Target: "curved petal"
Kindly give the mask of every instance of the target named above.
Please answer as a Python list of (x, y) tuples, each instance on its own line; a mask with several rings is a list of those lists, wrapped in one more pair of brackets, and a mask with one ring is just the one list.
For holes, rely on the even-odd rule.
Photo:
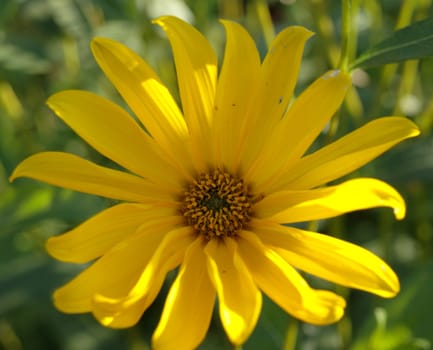
[(300, 269), (324, 279), (349, 287), (367, 291), (386, 298), (395, 296), (399, 290), (399, 280), (393, 271), (385, 262), (375, 255), (363, 248), (327, 235), (306, 231), (290, 227), (286, 227), (268, 222), (254, 222), (255, 231), (264, 244), (279, 248), (278, 252), (287, 262)]
[(160, 321), (152, 337), (152, 348), (156, 350), (171, 349), (175, 346), (179, 350), (186, 349), (184, 350), (194, 349), (200, 344), (205, 336), (210, 324), (213, 308), (215, 301), (215, 290), (210, 280), (206, 267), (206, 257), (203, 251), (203, 240), (199, 237), (187, 250), (184, 261), (177, 277), (171, 288), (167, 297)]
[(310, 38), (313, 33), (302, 27), (296, 26), (291, 26), (281, 31), (274, 39), (261, 67), (261, 81), (259, 93), (249, 112), (252, 115), (248, 118), (244, 118), (244, 124), (241, 139), (246, 138), (249, 140), (242, 160), (244, 165), (243, 167), (246, 171), (256, 159), (259, 152), (263, 150), (262, 145), (271, 139), (271, 131), (283, 116), (292, 97), (294, 88), (297, 80), (304, 48), (306, 41)]
[(276, 126), (272, 135), (269, 143), (263, 151), (252, 169), (253, 173), (251, 177), (256, 180), (257, 186), (261, 188), (265, 186), (264, 183), (277, 174), (296, 159), (300, 158), (309, 147), (338, 109), (342, 102), (351, 83), (351, 79), (348, 74), (335, 70), (328, 72), (318, 79), (305, 90), (295, 101), (289, 108), (285, 116)]
[(230, 340), (234, 344), (239, 345), (245, 342), (254, 329), (260, 313), (262, 304), (262, 297), (249, 272), (237, 251), (237, 244), (233, 239), (228, 238), (223, 241), (216, 240), (212, 240), (206, 245), (205, 252), (208, 258), (208, 271), (214, 286), (217, 291), (219, 302), (219, 313), (224, 328)]
[(54, 302), (57, 308), (66, 313), (80, 313), (92, 311), (93, 307), (93, 299), (96, 294), (101, 293), (108, 293), (112, 296), (122, 297), (126, 296), (135, 284), (146, 265), (149, 261), (163, 238), (167, 228), (159, 222), (153, 224), (124, 240), (115, 246), (98, 260), (65, 285), (54, 292)]
[(188, 247), (195, 239), (190, 227), (182, 227), (173, 230), (165, 235), (143, 270), (130, 289), (127, 294), (119, 295), (107, 290), (94, 296), (93, 303), (93, 313), (100, 323), (107, 327), (118, 328), (123, 328), (130, 327), (138, 322), (143, 312), (155, 299), (163, 284), (166, 274), (180, 264)]
[(262, 92), (264, 96), (263, 100), (262, 111), (268, 114), (267, 123), (273, 124), (279, 121), (283, 116), (292, 97), (297, 80), (304, 48), (306, 41), (314, 34), (306, 28), (299, 26), (290, 26), (281, 31), (272, 42), (267, 54), (263, 62), (261, 70), (263, 79)]
[(271, 187), (274, 189), (306, 189), (316, 187), (345, 175), (359, 168), (403, 140), (419, 135), (419, 130), (416, 125), (406, 118), (400, 117), (383, 117), (370, 122), (345, 136), (313, 153), (303, 158), (293, 166), (286, 169), (284, 175)]
[(27, 177), (61, 187), (114, 199), (154, 204), (159, 202), (174, 203), (174, 197), (178, 193), (172, 194), (167, 189), (150, 183), (142, 178), (123, 172), (100, 166), (72, 154), (59, 152), (41, 152), (27, 158), (18, 165), (10, 177), (10, 182), (19, 177)]
[(140, 228), (140, 232), (149, 228), (154, 229), (159, 228), (161, 232), (167, 231), (183, 222), (183, 218), (176, 215), (176, 208), (172, 208), (153, 206), (148, 206), (126, 203), (122, 203), (107, 209), (99, 213), (72, 230), (58, 236), (49, 238), (46, 243), (46, 250), (55, 258), (62, 261), (77, 263), (84, 263), (97, 258), (104, 254), (115, 245), (126, 239)]
[(225, 169), (235, 172), (234, 163), (239, 155), (238, 149), (242, 141), (239, 136), (240, 128), (247, 118), (249, 110), (257, 92), (259, 78), (260, 58), (254, 42), (252, 38), (242, 26), (234, 22), (228, 21), (222, 21), (226, 30), (226, 43), (224, 60), (218, 82), (215, 101), (214, 126), (216, 137), (216, 142), (214, 151), (218, 166), (227, 168)]
[(177, 183), (182, 180), (173, 175), (174, 168), (164, 162), (151, 139), (123, 109), (108, 100), (89, 92), (74, 90), (70, 90), (55, 94), (48, 99), (47, 103), (52, 110), (82, 138), (100, 153), (126, 168), (157, 183), (170, 184)]
[(211, 46), (204, 36), (191, 25), (175, 17), (169, 16), (164, 16), (155, 20), (154, 23), (159, 24), (166, 33), (170, 41), (174, 57), (178, 79), (179, 89), (184, 115), (187, 122), (193, 143), (191, 147), (193, 152), (201, 152), (195, 156), (200, 156), (202, 169), (206, 165), (206, 161), (211, 155), (211, 150), (209, 145), (210, 135), (210, 126), (212, 122), (217, 76), (217, 58)]
[(258, 218), (270, 218), (274, 221), (281, 223), (288, 223), (301, 222), (329, 218), (353, 211), (377, 207), (389, 207), (394, 209), (394, 213), (397, 219), (403, 219), (405, 215), (405, 203), (403, 199), (395, 189), (384, 182), (375, 179), (367, 178), (357, 178), (359, 179), (350, 180), (338, 185), (310, 190), (300, 191), (284, 191), (272, 193), (256, 204), (254, 210)]
[(132, 50), (118, 42), (104, 38), (94, 38), (91, 46), (94, 57), (103, 71), (117, 89), (124, 99), (146, 128), (158, 143), (166, 147), (171, 143), (173, 139), (185, 139), (188, 135), (188, 130), (184, 119), (175, 101), (168, 90), (162, 83), (156, 73)]
[(244, 231), (239, 233), (239, 251), (243, 259), (247, 265), (255, 281), (264, 293), (266, 294), (283, 309), (297, 318), (306, 322), (319, 325), (329, 324), (337, 321), (344, 315), (345, 302), (342, 298), (329, 291), (311, 289), (299, 273), (274, 251), (262, 244), (255, 234)]

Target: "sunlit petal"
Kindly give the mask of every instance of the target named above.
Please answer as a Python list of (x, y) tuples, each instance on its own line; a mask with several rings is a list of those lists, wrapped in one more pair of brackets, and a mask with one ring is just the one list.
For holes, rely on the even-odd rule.
[[(108, 293), (112, 296), (123, 297), (127, 295), (138, 279), (144, 268), (153, 255), (159, 244), (164, 237), (165, 231), (160, 222), (156, 222), (154, 225), (150, 225), (143, 230), (125, 239), (106, 253), (98, 260), (65, 285), (54, 292), (54, 302), (57, 308), (62, 311), (68, 313), (78, 313), (91, 311), (93, 307), (92, 298), (99, 293)], [(128, 269), (124, 269), (124, 264), (119, 262), (128, 262)]]
[(206, 266), (206, 257), (203, 251), (203, 241), (199, 237), (189, 248), (187, 252), (183, 263), (178, 275), (169, 292), (160, 321), (153, 335), (152, 342), (154, 349), (165, 349), (169, 350), (173, 348), (173, 344), (176, 344), (176, 349), (185, 350), (196, 348), (204, 338), (210, 323), (215, 299), (215, 290), (210, 280)]
[(111, 248), (129, 237), (139, 229), (142, 231), (148, 228), (154, 230), (159, 229), (159, 232), (164, 232), (169, 230), (182, 222), (182, 218), (175, 215), (175, 207), (168, 207), (147, 206), (127, 203), (123, 203), (107, 209), (94, 216), (75, 228), (61, 235), (49, 238), (46, 244), (47, 251), (56, 259), (69, 262), (82, 263), (95, 259), (106, 253)]
[(102, 154), (128, 169), (157, 183), (172, 184), (182, 180), (172, 176), (167, 176), (176, 169), (163, 160), (157, 147), (151, 139), (123, 109), (111, 102), (94, 94), (85, 91), (67, 90), (56, 94), (50, 97), (47, 102), (51, 109), (76, 132), (83, 139)]
[(262, 110), (269, 112), (269, 123), (276, 123), (282, 118), (292, 97), (293, 93), (298, 77), (302, 56), (306, 42), (314, 34), (302, 26), (291, 26), (282, 30), (273, 40), (262, 64), (261, 71), (263, 82), (262, 88), (263, 100)]
[(254, 279), (262, 291), (287, 312), (304, 321), (314, 324), (327, 324), (336, 322), (344, 315), (345, 300), (329, 291), (311, 289), (306, 282), (295, 269), (291, 266), (273, 250), (262, 244), (255, 234), (245, 231), (240, 232), (239, 251)]
[(266, 149), (273, 143), (271, 135), (274, 128), (283, 116), (286, 109), (293, 96), (293, 91), (297, 80), (304, 48), (306, 41), (311, 37), (312, 32), (302, 27), (292, 26), (282, 30), (274, 39), (268, 52), (262, 64), (260, 72), (261, 77), (260, 86), (257, 97), (255, 97), (250, 110), (248, 114), (248, 118), (244, 118), (241, 133), (241, 140), (245, 139), (245, 153), (242, 158), (243, 170), (247, 171), (252, 163), (256, 161), (258, 153), (264, 150), (264, 146), (266, 141)]
[(179, 109), (176, 103), (165, 85), (163, 85), (156, 73), (151, 69), (145, 61), (132, 50), (118, 42), (105, 38), (94, 38), (92, 42), (92, 50), (95, 58), (99, 65), (146, 128), (157, 141), (167, 147), (171, 144), (171, 139), (175, 138), (185, 138), (188, 134), (187, 126)]
[(166, 188), (154, 185), (139, 177), (123, 172), (100, 166), (72, 154), (59, 152), (42, 152), (29, 157), (21, 162), (15, 169), (10, 178), (10, 182), (20, 177), (25, 177), (45, 182), (57, 186), (110, 198), (129, 201), (147, 203), (156, 203), (160, 201), (173, 203), (171, 191)]
[(242, 116), (248, 115), (249, 110), (256, 97), (259, 79), (260, 59), (257, 49), (253, 40), (243, 27), (234, 22), (228, 21), (222, 21), (226, 30), (226, 44), (224, 60), (218, 82), (215, 101), (214, 132), (216, 136), (214, 153), (218, 166), (223, 166), (229, 169), (235, 168), (235, 162), (238, 163), (241, 155), (238, 150), (240, 145), (243, 141), (240, 135), (240, 130), (246, 118)]
[(341, 104), (351, 83), (351, 77), (344, 73), (339, 71), (330, 71), (325, 74), (308, 87), (295, 101), (289, 108), (284, 118), (280, 120), (273, 133), (269, 143), (263, 150), (261, 155), (256, 161), (253, 167), (251, 176), (257, 184), (258, 187), (265, 189), (268, 183), (272, 181), (274, 176), (282, 171), (294, 161), (301, 157), (312, 143), (335, 113)]
[(419, 135), (419, 130), (416, 125), (406, 118), (398, 117), (385, 117), (374, 120), (350, 133), (336, 141), (303, 158), (284, 173), (279, 180), (272, 185), (272, 188), (297, 189), (305, 189), (316, 187), (345, 175), (359, 168), (403, 140)]
[(127, 47), (115, 41), (105, 38), (93, 38), (91, 47), (93, 54), (99, 65), (110, 80), (114, 85), (135, 114), (163, 150), (166, 157), (179, 168), (180, 172), (184, 173), (192, 168), (185, 141), (188, 137), (188, 129), (181, 111), (166, 86), (162, 83), (157, 75), (141, 57)]
[(192, 144), (190, 144), (196, 158), (197, 168), (201, 171), (205, 168), (212, 152), (209, 142), (211, 135), (211, 131), (210, 127), (212, 123), (217, 77), (217, 58), (210, 44), (202, 34), (189, 24), (175, 17), (169, 16), (163, 16), (153, 21), (157, 24), (166, 32), (172, 48), (175, 63), (179, 89), (184, 115), (190, 131)]
[(254, 282), (249, 271), (240, 257), (237, 251), (237, 244), (233, 239), (228, 238), (223, 241), (215, 240), (210, 240), (205, 249), (205, 252), (208, 258), (208, 268), (210, 276), (218, 295), (220, 317), (224, 328), (230, 340), (234, 344), (242, 344), (246, 340), (253, 330), (257, 322), (261, 310), (262, 302), (261, 294)]
[(153, 247), (153, 254), (139, 276), (129, 290), (127, 294), (120, 295), (112, 293), (109, 289), (94, 296), (92, 312), (102, 325), (114, 328), (123, 328), (132, 326), (138, 321), (144, 311), (155, 299), (161, 288), (167, 273), (176, 267), (182, 262), (185, 252), (189, 245), (193, 242), (194, 238), (189, 227), (181, 227), (166, 234), (163, 239), (157, 247)]
[(258, 218), (270, 218), (274, 221), (282, 223), (291, 223), (322, 219), (333, 217), (352, 211), (377, 207), (388, 207), (393, 208), (396, 218), (401, 219), (405, 217), (405, 204), (403, 199), (397, 191), (389, 185), (379, 180), (367, 178), (361, 178), (347, 181), (339, 185), (310, 190), (298, 191), (286, 191), (276, 192), (267, 196), (255, 206), (255, 211)]
[(254, 228), (261, 240), (266, 244), (280, 249), (279, 253), (292, 265), (302, 270), (322, 278), (345, 286), (362, 290), (384, 297), (394, 297), (399, 290), (399, 282), (397, 277), (390, 267), (380, 258), (363, 248), (351, 243), (326, 235), (270, 223), (255, 223)]

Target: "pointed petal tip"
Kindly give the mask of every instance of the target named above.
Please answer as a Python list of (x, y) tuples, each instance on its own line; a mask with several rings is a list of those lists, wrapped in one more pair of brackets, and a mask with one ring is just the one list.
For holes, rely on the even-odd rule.
[(382, 288), (377, 290), (375, 294), (384, 298), (392, 298), (396, 296), (400, 291), (400, 283), (398, 277), (390, 267), (384, 263), (381, 267), (382, 268), (383, 276), (383, 284)]
[(385, 117), (378, 118), (379, 121), (381, 119), (385, 121), (387, 120), (391, 121), (397, 125), (402, 129), (406, 129), (407, 130), (406, 134), (407, 134), (406, 138), (412, 138), (417, 136), (421, 134), (420, 128), (410, 119), (406, 117), (398, 116), (389, 116)]
[(92, 49), (96, 46), (97, 46), (101, 44), (106, 40), (108, 39), (100, 37), (99, 37), (95, 37), (91, 39), (91, 41), (90, 45)]
[(68, 249), (68, 247), (64, 245), (61, 238), (58, 238), (62, 236), (57, 236), (53, 237), (49, 237), (45, 243), (45, 249), (48, 254), (55, 259), (64, 262), (80, 264), (86, 263), (90, 260), (86, 259), (83, 259), (83, 257), (77, 254), (70, 254), (75, 250), (71, 249)]
[(397, 220), (402, 220), (405, 218), (406, 212), (406, 207), (404, 201), (403, 202), (400, 206), (396, 207), (394, 207), (393, 211), (394, 215)]
[(58, 289), (54, 291), (52, 295), (52, 300), (54, 305), (56, 309), (64, 313), (71, 313), (71, 311), (67, 309), (69, 308), (64, 307), (62, 300), (61, 302), (61, 298), (59, 295), (59, 289)]
[(84, 95), (91, 95), (92, 93), (84, 90), (72, 89), (64, 90), (57, 92), (48, 97), (48, 98), (45, 102), (48, 107), (59, 117), (62, 118), (62, 114), (63, 106), (69, 104), (73, 102), (79, 103), (81, 98), (80, 97)]
[(160, 25), (160, 23), (164, 22), (164, 21), (167, 17), (171, 17), (170, 16), (164, 15), (162, 16), (160, 16), (155, 18), (151, 20), (151, 23), (154, 24)]
[(56, 107), (61, 100), (62, 97), (69, 92), (74, 90), (62, 90), (64, 91), (60, 91), (53, 94), (49, 97), (48, 98), (45, 103), (52, 111), (56, 112)]
[(407, 120), (410, 124), (411, 128), (412, 126), (412, 131), (409, 137), (415, 137), (420, 135), (421, 134), (421, 130), (420, 129), (415, 123), (408, 119)]
[(104, 50), (112, 51), (115, 50), (116, 46), (123, 45), (112, 39), (103, 37), (95, 37), (91, 39), (90, 47), (93, 55), (97, 61), (104, 54)]
[[(17, 169), (18, 168), (15, 168), (11, 175), (10, 175), (8, 179), (9, 183), (12, 183), (15, 179), (19, 177), (17, 174)], [(18, 167), (20, 165), (16, 166)]]
[(106, 327), (117, 329), (128, 328), (133, 326), (140, 320), (135, 318), (125, 323), (115, 323), (116, 318), (123, 309), (124, 308), (123, 299), (118, 297), (118, 299), (107, 297), (99, 293), (95, 293), (92, 300), (93, 304), (92, 314), (98, 322), (102, 325)]
[(90, 311), (89, 307), (83, 306), (78, 300), (74, 300), (67, 296), (63, 293), (65, 285), (54, 291), (52, 295), (52, 300), (54, 305), (56, 309), (64, 313), (68, 314), (72, 314), (85, 313)]
[(98, 60), (98, 57), (103, 55), (103, 50), (105, 49), (109, 49), (109, 46), (112, 45), (120, 44), (114, 40), (108, 38), (102, 37), (93, 37), (90, 43), (90, 48), (95, 59)]
[(362, 288), (362, 286), (356, 287), (354, 288), (361, 290), (374, 294), (380, 297), (388, 299), (396, 296), (400, 291), (400, 285), (399, 278), (390, 266), (386, 263), (383, 260), (381, 264), (376, 264), (376, 276), (374, 277), (375, 283), (368, 288)]
[[(132, 327), (138, 322), (143, 312), (135, 305), (128, 304), (128, 297), (123, 296), (113, 297), (109, 297), (97, 292), (93, 295), (92, 302), (92, 309), (91, 311), (96, 320), (103, 326), (115, 329), (120, 329)], [(129, 308), (133, 308), (133, 310), (138, 312), (130, 312)], [(122, 313), (125, 317), (122, 317)]]
[(115, 41), (109, 38), (104, 37), (100, 37), (96, 36), (91, 39), (91, 45), (96, 45), (103, 44), (107, 42), (112, 42)]
[(294, 26), (292, 26), (292, 28), (300, 32), (302, 32), (309, 37), (313, 36), (314, 34), (315, 36), (315, 32), (312, 31), (305, 27), (296, 25)]
[(333, 292), (326, 290), (315, 290), (313, 295), (314, 295), (316, 300), (318, 309), (323, 308), (322, 312), (320, 317), (307, 317), (306, 320), (308, 322), (317, 325), (327, 325), (335, 323), (341, 320), (345, 313), (346, 304), (346, 300)]
[(376, 120), (383, 120), (384, 122), (389, 121), (393, 123), (397, 126), (397, 125), (402, 129), (406, 129), (406, 135), (405, 139), (410, 138), (412, 138), (420, 135), (421, 131), (419, 127), (410, 118), (402, 116), (384, 116), (386, 117), (381, 117)]
[(169, 22), (173, 22), (171, 23), (173, 24), (181, 22), (185, 22), (183, 20), (177, 17), (169, 15), (164, 15), (156, 18), (151, 21), (152, 24), (155, 24), (163, 28), (166, 27)]
[(17, 179), (18, 178), (23, 177), (27, 177), (28, 169), (26, 169), (27, 160), (28, 160), (36, 155), (31, 155), (20, 162), (15, 168), (10, 176), (9, 175), (8, 181), (11, 183)]
[(90, 43), (90, 47), (93, 55), (96, 61), (100, 64), (103, 62), (107, 55), (114, 54), (119, 51), (124, 47), (124, 44), (110, 38), (104, 37), (93, 37)]
[(315, 35), (315, 32), (311, 31), (308, 29), (302, 26), (289, 26), (283, 31), (287, 31), (287, 34), (285, 35), (296, 35), (301, 41), (306, 42), (313, 36)]
[(288, 26), (278, 33), (274, 40), (275, 44), (279, 39), (283, 39), (283, 43), (284, 43), (284, 39), (293, 38), (293, 36), (297, 36), (300, 40), (305, 41), (316, 34), (312, 31), (311, 31), (305, 27), (297, 25), (292, 25), (294, 26)]
[(48, 254), (58, 260), (63, 260), (59, 258), (57, 253), (56, 252), (56, 237), (51, 237), (46, 240), (44, 246), (45, 246), (45, 250), (49, 253)]

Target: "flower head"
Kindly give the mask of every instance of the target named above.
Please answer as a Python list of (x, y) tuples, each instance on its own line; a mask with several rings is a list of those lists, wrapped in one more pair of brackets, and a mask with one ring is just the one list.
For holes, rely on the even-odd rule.
[(372, 178), (359, 178), (331, 186), (324, 185), (355, 170), (404, 139), (416, 136), (420, 132), (411, 121), (398, 117), (379, 118), (315, 152), (306, 151), (339, 107), (351, 83), (350, 75), (337, 70), (328, 72), (314, 82), (290, 105), (305, 42), (312, 34), (302, 27), (289, 27), (279, 33), (262, 63), (252, 38), (239, 24), (223, 20), (227, 35), (224, 60), (218, 76), (216, 56), (207, 40), (192, 26), (174, 17), (162, 17), (155, 21), (168, 35), (173, 51), (182, 105), (181, 109), (153, 70), (130, 49), (109, 39), (97, 38), (92, 41), (92, 51), (98, 63), (134, 113), (142, 127), (120, 107), (101, 97), (85, 91), (63, 91), (49, 98), (49, 107), (83, 139), (99, 152), (123, 167), (126, 172), (103, 167), (69, 153), (45, 152), (31, 156), (18, 165), (10, 179), (28, 177), (66, 188), (124, 201), (101, 212), (67, 233), (49, 239), (46, 246), (49, 253), (59, 260), (75, 263), (93, 262), (87, 269), (53, 294), (58, 309), (68, 313), (91, 313), (105, 326), (120, 328), (134, 325), (157, 296), (168, 271), (180, 267), (177, 276), (169, 291), (161, 318), (152, 339), (155, 349), (189, 349), (198, 346), (205, 336), (217, 296), (221, 321), (230, 340), (235, 344), (242, 344), (253, 331), (261, 310), (262, 292), (295, 318), (314, 324), (327, 324), (338, 321), (344, 313), (345, 301), (333, 292), (311, 288), (297, 269), (339, 284), (387, 297), (393, 297), (399, 290), (398, 278), (387, 264), (365, 249), (329, 236), (292, 227), (293, 223), (328, 218), (356, 210), (382, 206), (393, 208), (398, 219), (405, 216), (404, 200), (390, 185)]

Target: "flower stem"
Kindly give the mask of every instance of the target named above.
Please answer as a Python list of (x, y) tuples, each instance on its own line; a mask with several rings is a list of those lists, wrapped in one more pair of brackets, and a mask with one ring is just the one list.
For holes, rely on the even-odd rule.
[(267, 1), (261, 0), (255, 0), (255, 6), (257, 14), (263, 33), (266, 44), (269, 49), (271, 43), (275, 36), (275, 30), (273, 25), (271, 16), (269, 10), (269, 6)]
[(341, 0), (342, 8), (342, 26), (341, 30), (342, 40), (340, 59), (338, 66), (341, 70), (345, 71), (349, 71), (349, 66), (354, 56), (356, 49), (356, 29), (355, 31), (356, 20), (354, 15), (357, 8), (357, 0)]

